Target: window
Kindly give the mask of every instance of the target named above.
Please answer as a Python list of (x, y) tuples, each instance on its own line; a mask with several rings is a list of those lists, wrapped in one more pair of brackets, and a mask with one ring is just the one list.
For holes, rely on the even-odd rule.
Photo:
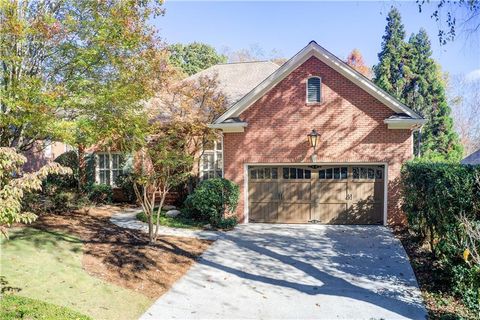
[(356, 180), (358, 179), (377, 180), (381, 180), (383, 177), (383, 169), (379, 168), (367, 167), (353, 167), (352, 170), (352, 178)]
[(311, 179), (311, 170), (304, 169), (298, 168), (283, 168), (283, 179)]
[(307, 103), (320, 103), (321, 101), (321, 78), (319, 77), (312, 77), (307, 80)]
[(278, 168), (256, 168), (250, 170), (250, 178), (254, 180), (265, 179), (278, 179)]
[(123, 172), (124, 158), (123, 154), (115, 153), (97, 153), (97, 167), (96, 182), (101, 184), (105, 184), (115, 186), (115, 181), (119, 174)]
[(208, 143), (204, 147), (203, 154), (201, 158), (201, 164), (200, 162), (201, 172), (201, 178), (206, 179), (218, 177), (223, 177), (223, 148), (222, 141), (213, 141)]
[(319, 170), (319, 179), (322, 180), (332, 179), (337, 180), (347, 179), (347, 167), (332, 167), (334, 168), (330, 168)]

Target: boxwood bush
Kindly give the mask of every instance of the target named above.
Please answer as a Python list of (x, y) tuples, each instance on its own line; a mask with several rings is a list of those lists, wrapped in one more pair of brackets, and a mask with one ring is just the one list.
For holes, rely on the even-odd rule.
[(404, 201), (403, 208), (407, 215), (410, 229), (421, 239), (429, 244), (433, 257), (442, 267), (451, 283), (452, 291), (464, 301), (465, 305), (476, 311), (480, 311), (480, 260), (475, 259), (474, 253), (475, 249), (480, 253), (480, 239), (467, 232), (466, 224), (473, 226), (480, 231), (480, 166), (467, 166), (459, 164), (414, 161), (405, 164), (402, 169), (402, 185)]
[(233, 213), (238, 205), (239, 195), (239, 186), (229, 180), (221, 178), (215, 178), (202, 181), (197, 187), (192, 194), (188, 196), (185, 202), (185, 206), (186, 210), (191, 217), (197, 220), (209, 222), (214, 228), (232, 228), (237, 222), (236, 217), (224, 218), (229, 213)]

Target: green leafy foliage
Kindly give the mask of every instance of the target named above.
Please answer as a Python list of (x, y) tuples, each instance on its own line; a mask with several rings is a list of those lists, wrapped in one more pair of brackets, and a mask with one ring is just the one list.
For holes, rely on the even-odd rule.
[(121, 190), (125, 198), (125, 200), (129, 203), (131, 203), (135, 202), (136, 196), (135, 198), (134, 183), (134, 177), (132, 173), (130, 172), (124, 172), (120, 174), (116, 178), (115, 182), (115, 186)]
[(44, 302), (34, 299), (14, 295), (6, 294), (0, 300), (0, 318), (5, 320), (24, 319), (61, 319), (84, 320), (92, 319), (91, 318), (80, 313), (67, 308)]
[(64, 167), (71, 168), (72, 174), (65, 175), (49, 174), (46, 179), (44, 188), (47, 189), (55, 188), (68, 189), (78, 189), (78, 170), (79, 166), (78, 155), (74, 150), (63, 153), (55, 159), (55, 162), (58, 163)]
[(397, 97), (401, 95), (405, 81), (403, 74), (403, 68), (406, 45), (404, 42), (405, 32), (400, 13), (395, 7), (392, 7), (387, 17), (387, 24), (383, 38), (381, 52), (378, 54), (379, 62), (374, 68), (374, 75), (375, 83), (381, 88)]
[(202, 43), (196, 42), (185, 45), (180, 43), (169, 46), (168, 50), (170, 53), (170, 62), (181, 69), (188, 75), (192, 75), (219, 63), (227, 63), (227, 57), (223, 55), (218, 54), (212, 46)]
[(89, 184), (86, 189), (89, 200), (97, 204), (101, 204), (110, 203), (112, 202), (113, 192), (112, 188), (110, 185), (102, 184)]
[(12, 148), (0, 148), (0, 231), (6, 236), (8, 227), (15, 223), (30, 223), (35, 220), (37, 216), (31, 212), (26, 212), (22, 210), (22, 200), (27, 193), (40, 191), (42, 187), (42, 181), (50, 174), (71, 174), (71, 169), (62, 167), (57, 163), (51, 163), (46, 165), (36, 172), (26, 173), (22, 173), (22, 167), (26, 160), (24, 156), (19, 154)]
[(192, 217), (198, 220), (208, 221), (213, 227), (221, 228), (226, 226), (233, 227), (237, 222), (236, 217), (225, 218), (225, 214), (232, 213), (234, 212), (238, 204), (239, 196), (239, 186), (229, 180), (221, 178), (206, 179), (200, 183), (191, 195), (188, 196), (185, 202), (186, 209)]
[(137, 132), (137, 123), (142, 120), (142, 101), (153, 94), (153, 78), (162, 72), (164, 58), (159, 53), (156, 34), (148, 22), (151, 17), (163, 13), (161, 1), (153, 0), (109, 1), (67, 0), (63, 1), (0, 1), (0, 58), (0, 146), (14, 147), (22, 151), (30, 149), (38, 140), (66, 141), (73, 145), (95, 143), (99, 141), (122, 143), (123, 139), (132, 138)]
[[(146, 128), (149, 134), (149, 138), (138, 152), (136, 156), (138, 161), (133, 172), (134, 190), (136, 197), (148, 219), (149, 237), (152, 242), (157, 240), (160, 223), (160, 213), (167, 195), (174, 187), (178, 186), (187, 180), (190, 175), (193, 162), (193, 158), (188, 149), (188, 139), (191, 137), (186, 135), (173, 122), (166, 126), (156, 123)], [(158, 208), (154, 210), (156, 199), (161, 199)], [(156, 221), (152, 220), (156, 210)]]
[[(414, 144), (415, 154), (420, 154), (430, 161), (458, 161), (462, 158), (463, 150), (458, 136), (453, 127), (453, 120), (451, 116), (451, 110), (447, 102), (445, 84), (440, 67), (432, 57), (432, 53), (430, 41), (426, 32), (423, 28), (416, 34), (412, 34), (408, 42), (405, 42), (405, 33), (400, 14), (396, 8), (392, 7), (387, 18), (387, 24), (383, 38), (382, 49), (378, 56), (380, 61), (374, 68), (374, 82), (380, 87), (404, 103), (428, 121), (422, 129), (421, 144), (422, 149), (418, 150), (418, 143)], [(421, 139), (416, 133), (415, 140)]]
[[(402, 169), (402, 179), (404, 202), (403, 208), (407, 214), (410, 229), (424, 241), (428, 242), (432, 253), (451, 282), (452, 291), (462, 298), (465, 304), (473, 310), (480, 311), (480, 261), (478, 253), (480, 245), (480, 237), (470, 230), (475, 231), (480, 222), (480, 167), (468, 166), (449, 163), (439, 163), (420, 161), (414, 161), (404, 165)], [(468, 229), (469, 224), (475, 226)]]

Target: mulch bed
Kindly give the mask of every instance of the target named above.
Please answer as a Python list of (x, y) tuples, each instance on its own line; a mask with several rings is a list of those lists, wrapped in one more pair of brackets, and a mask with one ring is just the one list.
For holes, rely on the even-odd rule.
[(141, 231), (122, 228), (115, 225), (109, 221), (112, 211), (112, 207), (106, 206), (98, 208), (85, 209), (58, 215), (50, 214), (41, 216), (34, 224), (35, 228), (46, 230), (56, 230), (72, 234), (82, 239), (84, 244), (83, 267), (89, 274), (123, 287), (137, 291), (153, 299), (165, 293), (175, 281), (179, 279), (208, 247), (211, 241), (188, 238), (172, 237), (167, 236), (159, 238), (155, 244), (149, 244), (148, 236)]
[(419, 245), (419, 241), (405, 228), (398, 227), (393, 229), (396, 237), (400, 239), (408, 255), (421, 290), (425, 305), (429, 313), (429, 319), (477, 319), (462, 303), (459, 299), (455, 297), (450, 293), (451, 289), (449, 288), (448, 279), (441, 277), (444, 273), (439, 264), (435, 262), (430, 251), (427, 247)]

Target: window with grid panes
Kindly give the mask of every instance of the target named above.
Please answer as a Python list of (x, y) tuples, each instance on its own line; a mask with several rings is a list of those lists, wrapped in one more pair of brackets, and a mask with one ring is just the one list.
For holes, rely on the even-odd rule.
[(201, 178), (206, 179), (219, 177), (223, 177), (223, 145), (221, 140), (217, 141), (213, 141), (208, 143), (204, 146), (203, 154), (201, 160)]
[(97, 169), (96, 182), (100, 184), (106, 184), (111, 186), (115, 186), (116, 179), (123, 170), (124, 155), (117, 153), (97, 153)]

